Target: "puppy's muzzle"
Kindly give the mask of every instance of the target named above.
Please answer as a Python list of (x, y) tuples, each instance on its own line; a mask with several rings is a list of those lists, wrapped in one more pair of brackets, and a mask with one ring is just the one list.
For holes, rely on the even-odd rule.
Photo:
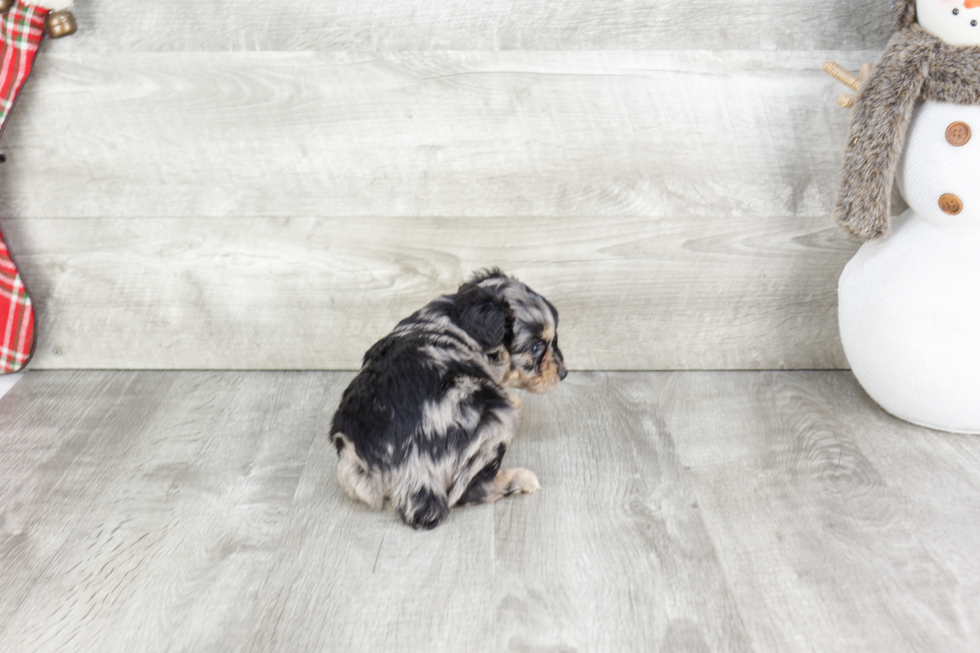
[(568, 371), (564, 363), (563, 355), (560, 350), (556, 348), (555, 352), (556, 356), (555, 356), (557, 364), (557, 376), (559, 381), (563, 381), (568, 375)]

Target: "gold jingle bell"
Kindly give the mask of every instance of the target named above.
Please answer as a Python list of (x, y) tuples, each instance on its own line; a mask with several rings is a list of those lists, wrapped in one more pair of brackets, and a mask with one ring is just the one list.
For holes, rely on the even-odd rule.
[(60, 10), (48, 14), (46, 21), (47, 34), (52, 38), (60, 38), (74, 34), (77, 30), (77, 25), (74, 17), (70, 11), (66, 10)]
[(0, 0), (0, 13), (6, 13), (14, 4), (15, 0)]

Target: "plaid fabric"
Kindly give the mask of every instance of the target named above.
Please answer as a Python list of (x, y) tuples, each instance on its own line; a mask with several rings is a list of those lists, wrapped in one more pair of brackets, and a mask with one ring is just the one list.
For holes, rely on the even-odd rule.
[[(31, 69), (32, 64), (43, 35), (48, 10), (24, 4), (18, 1), (0, 20), (0, 131), (1, 133), (17, 96)], [(0, 233), (0, 373), (16, 372), (24, 367), (32, 354), (34, 343), (34, 311), (21, 278)]]
[(34, 342), (34, 314), (31, 302), (20, 276), (0, 235), (0, 373), (17, 372), (25, 366), (32, 354)]
[(30, 72), (33, 61), (44, 33), (47, 9), (24, 4), (18, 1), (0, 19), (0, 132), (1, 132), (19, 91)]

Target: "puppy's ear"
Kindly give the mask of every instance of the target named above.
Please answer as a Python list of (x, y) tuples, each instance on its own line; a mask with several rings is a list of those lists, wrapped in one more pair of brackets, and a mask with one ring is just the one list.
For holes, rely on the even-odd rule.
[(510, 312), (509, 307), (504, 300), (495, 296), (488, 290), (474, 284), (464, 284), (454, 297), (453, 310), (453, 318), (457, 325), (486, 349), (492, 349), (502, 344), (507, 336)]

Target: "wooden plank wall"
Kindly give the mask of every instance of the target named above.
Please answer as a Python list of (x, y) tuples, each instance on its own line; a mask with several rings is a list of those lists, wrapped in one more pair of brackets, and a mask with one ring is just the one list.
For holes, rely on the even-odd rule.
[(836, 327), (836, 278), (858, 245), (836, 230), (830, 214), (849, 113), (834, 103), (843, 88), (819, 70), (828, 57), (852, 67), (876, 58), (891, 33), (887, 1), (689, 0), (486, 0), (295, 0), (241, 5), (196, 1), (76, 0), (80, 34), (46, 44), (0, 144), (9, 159), (0, 169), (0, 220), (37, 304), (41, 332), (34, 368), (355, 369), (364, 350), (402, 317), (483, 266), (500, 265), (549, 297), (562, 312), (562, 345), (572, 369), (741, 369), (846, 367)]

